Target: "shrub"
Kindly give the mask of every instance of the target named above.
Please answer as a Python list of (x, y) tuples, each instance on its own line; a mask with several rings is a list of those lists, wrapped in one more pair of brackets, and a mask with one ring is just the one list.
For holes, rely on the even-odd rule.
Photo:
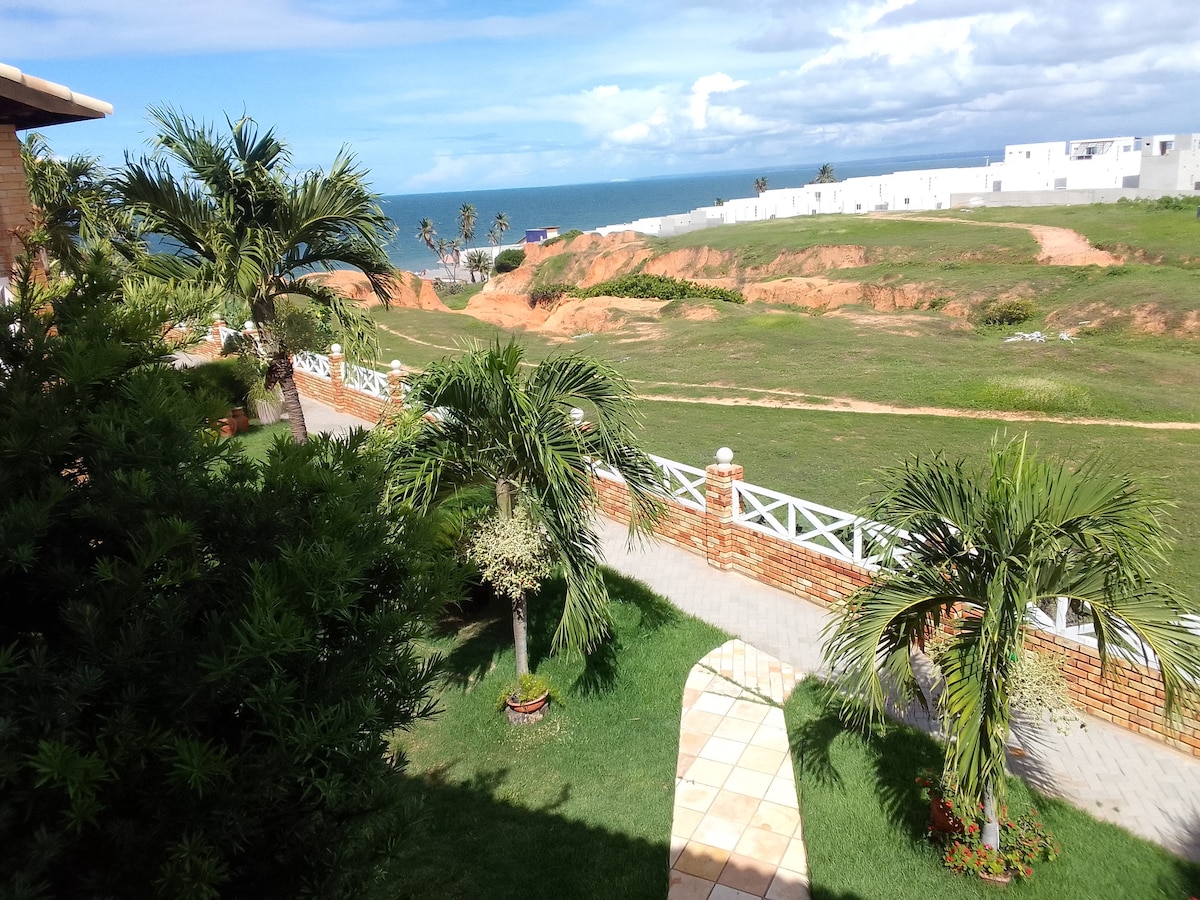
[(744, 297), (737, 291), (705, 285), (665, 276), (640, 273), (620, 277), (597, 284), (587, 289), (575, 289), (574, 295), (582, 298), (608, 296), (668, 300), (679, 300), (693, 298), (712, 299), (741, 304), (745, 302)]
[(1023, 323), (1033, 317), (1035, 310), (1031, 301), (1019, 298), (994, 300), (981, 308), (978, 317), (981, 324), (988, 325), (1014, 325)]
[[(8, 369), (0, 390), (0, 576), (6, 598), (0, 629), (0, 897), (362, 897), (379, 887), (405, 825), (403, 760), (387, 758), (386, 734), (427, 714), (432, 669), (414, 645), (439, 596), (441, 562), (414, 537), (422, 522), (389, 521), (382, 509), (383, 470), (362, 448), (363, 437), (276, 444), (264, 463), (242, 457), (234, 442), (214, 442), (204, 429), (205, 413), (164, 359), (155, 319), (97, 285), (35, 287), (23, 279), (15, 306), (0, 307), (0, 355)], [(50, 327), (12, 331), (8, 325), (37, 315)]]
[(554, 304), (566, 294), (574, 290), (574, 285), (562, 283), (553, 283), (530, 289), (530, 305), (534, 307)]
[(563, 242), (570, 242), (584, 233), (576, 228), (555, 237), (543, 242), (543, 246), (548, 246)]
[(502, 250), (497, 256), (493, 265), (493, 270), (495, 274), (501, 274), (513, 271), (521, 266), (525, 259), (525, 251), (513, 248)]

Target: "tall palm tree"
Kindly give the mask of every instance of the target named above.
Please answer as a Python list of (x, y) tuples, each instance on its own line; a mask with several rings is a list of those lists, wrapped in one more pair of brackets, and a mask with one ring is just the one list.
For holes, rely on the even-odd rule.
[(1104, 473), (1094, 459), (1077, 469), (1027, 453), (1025, 437), (1007, 443), (995, 438), (982, 473), (968, 472), (963, 461), (917, 457), (881, 473), (884, 490), (868, 515), (910, 532), (897, 546), (908, 553), (902, 563), (844, 601), (826, 633), (825, 657), (846, 697), (846, 713), (867, 721), (881, 714), (890, 696), (925, 701), (913, 669), (913, 652), (934, 628), (949, 627), (953, 638), (939, 664), (945, 684), (939, 702), (948, 736), (946, 772), (957, 779), (963, 803), (984, 805), (984, 843), (999, 847), (997, 802), (1004, 788), (1004, 761), (1010, 721), (1009, 676), (1022, 650), (1025, 618), (1033, 605), (1062, 596), (1085, 606), (1094, 624), (1099, 653), (1106, 667), (1111, 653), (1134, 659), (1143, 656), (1142, 642), (1158, 658), (1168, 711), (1174, 712), (1200, 681), (1200, 637), (1183, 627), (1183, 617), (1196, 612), (1196, 604), (1155, 581), (1169, 546), (1162, 518), (1166, 503), (1146, 496), (1129, 476)]
[(474, 237), (474, 231), (477, 218), (476, 208), (471, 203), (463, 203), (460, 208), (458, 220), (459, 224), (459, 235), (464, 246), (469, 247)]
[(755, 179), (754, 186), (756, 192), (759, 196), (768, 189), (768, 178), (761, 176)]
[(271, 129), (261, 134), (253, 119), (228, 120), (229, 134), (220, 134), (212, 127), (166, 108), (149, 111), (158, 129), (156, 155), (129, 162), (114, 180), (121, 195), (147, 231), (167, 238), (174, 250), (151, 255), (144, 264), (147, 272), (158, 277), (184, 279), (216, 286), (247, 303), (268, 355), (266, 387), (281, 386), (293, 436), (300, 442), (307, 438), (304, 416), (293, 376), (291, 350), (309, 348), (292, 346), (286, 321), (295, 314), (288, 298), (295, 295), (323, 307), (349, 349), (368, 350), (375, 334), (359, 308), (328, 287), (304, 276), (315, 269), (331, 270), (338, 264), (365, 272), (375, 295), (386, 304), (391, 298), (389, 281), (394, 271), (384, 249), (394, 227), (367, 186), (364, 173), (346, 151), (338, 154), (328, 172), (288, 173), (289, 153)]
[(435, 250), (435, 241), (437, 234), (433, 221), (428, 218), (422, 218), (418, 224), (418, 231), (416, 238), (421, 241), (431, 250)]
[[(488, 485), (494, 494), (499, 515), (510, 519), (518, 505), (546, 532), (552, 553), (562, 567), (567, 587), (563, 612), (554, 635), (553, 648), (593, 649), (607, 632), (607, 593), (599, 568), (600, 545), (595, 529), (597, 497), (593, 482), (593, 463), (607, 463), (624, 477), (632, 499), (631, 531), (649, 533), (659, 512), (659, 472), (633, 436), (637, 418), (632, 389), (617, 372), (598, 360), (579, 354), (554, 355), (532, 368), (524, 367), (522, 347), (497, 343), (488, 348), (475, 348), (458, 358), (433, 364), (414, 381), (408, 399), (416, 408), (439, 412), (424, 419), (415, 441), (398, 443), (391, 461), (392, 477), (401, 497), (423, 511), (467, 485)], [(522, 595), (512, 609), (517, 674), (528, 673), (527, 599)], [(593, 411), (593, 421), (579, 424), (571, 415), (577, 405)]]
[(489, 233), (489, 240), (492, 244), (493, 248), (493, 260), (494, 262), (498, 247), (502, 242), (504, 233), (511, 227), (507, 215), (503, 212), (497, 212), (494, 217)]
[(837, 179), (834, 168), (831, 164), (826, 163), (820, 167), (816, 176), (810, 183), (816, 184), (833, 183), (837, 181)]

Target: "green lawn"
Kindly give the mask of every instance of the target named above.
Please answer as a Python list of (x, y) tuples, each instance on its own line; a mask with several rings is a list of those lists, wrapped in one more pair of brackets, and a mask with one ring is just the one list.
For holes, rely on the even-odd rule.
[(706, 653), (729, 638), (722, 631), (684, 615), (637, 583), (609, 573), (605, 574), (613, 600), (616, 644), (588, 660), (546, 657), (556, 603), (561, 611), (561, 585), (549, 588), (545, 602), (531, 603), (531, 654), (534, 667), (563, 691), (566, 700), (537, 725), (513, 728), (495, 704), (513, 670), (511, 623), (503, 604), (493, 604), (452, 623), (435, 647), (446, 654), (448, 677), (439, 697), (443, 713), (396, 740), (408, 757), (414, 797), (422, 803), (422, 822), (406, 845), (407, 878), (397, 896), (417, 898), (665, 898), (667, 888), (669, 845), (682, 689), (689, 669)]
[[(394, 744), (408, 756), (413, 800), (420, 803), (420, 823), (405, 843), (406, 877), (396, 896), (406, 898), (544, 897), (661, 899), (666, 894), (670, 827), (682, 686), (691, 665), (728, 637), (719, 630), (684, 615), (645, 588), (610, 572), (605, 574), (614, 598), (615, 646), (588, 661), (546, 657), (558, 594), (532, 606), (533, 661), (567, 696), (540, 724), (514, 729), (495, 706), (513, 664), (507, 611), (502, 604), (478, 602), (446, 625), (432, 646), (446, 655), (440, 716), (398, 736)], [(921, 768), (938, 765), (940, 749), (928, 736), (900, 726), (882, 727), (868, 740), (843, 728), (823, 701), (817, 684), (802, 684), (785, 708), (796, 768), (815, 899), (864, 900), (879, 898), (970, 898), (993, 896), (981, 883), (946, 872), (923, 834), (928, 806), (920, 801), (914, 780)], [(1066, 898), (1138, 896), (1181, 899), (1200, 888), (1200, 870), (1135, 837), (1060, 803), (1038, 797), (1035, 805), (1065, 848), (1061, 859), (1040, 866), (1033, 880), (1009, 889), (1023, 896)], [(1014, 809), (1031, 796), (1022, 784), (1009, 786)]]
[(1173, 569), (1166, 574), (1167, 581), (1195, 596), (1200, 592), (1200, 431), (1168, 430), (1038, 423), (1009, 423), (965, 418), (877, 415), (646, 401), (644, 406), (643, 442), (652, 453), (702, 468), (712, 462), (717, 447), (731, 446), (748, 482), (842, 509), (857, 509), (868, 493), (867, 483), (879, 467), (896, 464), (908, 453), (942, 451), (948, 455), (981, 459), (993, 433), (1006, 427), (1009, 435), (1027, 431), (1044, 452), (1075, 461), (1098, 452), (1115, 467), (1128, 467), (1178, 504), (1170, 523), (1179, 531)]
[[(785, 706), (807, 848), (813, 900), (870, 900), (882, 898), (933, 900), (995, 897), (996, 889), (977, 880), (956, 875), (941, 867), (939, 851), (924, 838), (929, 804), (922, 801), (914, 777), (924, 768), (940, 769), (941, 750), (933, 739), (911, 728), (890, 723), (875, 729), (869, 737), (844, 729), (825, 700), (822, 685), (811, 680), (799, 686)], [(1200, 866), (1180, 860), (1160, 848), (1111, 825), (1096, 821), (1067, 803), (1035, 795), (1017, 779), (1009, 779), (1008, 802), (1015, 812), (1033, 805), (1064, 848), (1060, 859), (1036, 865), (1034, 878), (1007, 888), (1013, 896), (1062, 900), (1135, 897), (1181, 900), (1200, 891)]]
[(1008, 207), (991, 209), (955, 210), (921, 214), (949, 218), (969, 218), (975, 221), (1039, 224), (1070, 228), (1086, 236), (1095, 246), (1136, 259), (1193, 267), (1200, 265), (1200, 222), (1196, 215), (1197, 202), (1192, 202), (1180, 210), (1158, 210), (1142, 204), (1126, 203), (1026, 208)]

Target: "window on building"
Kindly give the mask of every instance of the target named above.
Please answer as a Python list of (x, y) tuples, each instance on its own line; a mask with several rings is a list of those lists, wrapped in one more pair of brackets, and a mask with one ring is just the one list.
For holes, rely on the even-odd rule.
[(905, 199), (904, 197), (904, 204), (907, 206), (910, 202), (910, 198), (906, 197)]
[(1028, 160), (1031, 156), (1031, 151), (1026, 150), (1028, 151), (1025, 151), (1025, 156)]
[(855, 209), (857, 211), (861, 211), (862, 207), (861, 204), (856, 204)]
[(992, 192), (1001, 192), (1002, 188), (1002, 182), (998, 180), (992, 182)]
[(1054, 190), (1066, 190), (1067, 180), (1064, 176), (1064, 178), (1056, 178), (1054, 182)]

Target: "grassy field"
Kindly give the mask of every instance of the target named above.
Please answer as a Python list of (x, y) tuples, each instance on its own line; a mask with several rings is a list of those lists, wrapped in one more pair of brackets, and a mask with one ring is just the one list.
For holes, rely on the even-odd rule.
[[(820, 398), (846, 398), (907, 407), (931, 406), (975, 410), (1028, 411), (1060, 415), (1152, 421), (1200, 421), (1200, 393), (1188, 389), (1200, 379), (1200, 349), (1194, 342), (1118, 334), (1087, 336), (1076, 342), (1004, 343), (1012, 328), (963, 329), (957, 321), (930, 311), (887, 317), (869, 310), (849, 309), (821, 316), (782, 312), (757, 305), (708, 304), (718, 317), (700, 322), (673, 316), (643, 323), (647, 329), (640, 337), (623, 331), (592, 334), (564, 345), (530, 333), (520, 337), (535, 362), (556, 348), (582, 350), (609, 360), (646, 395), (699, 397), (756, 396), (755, 391), (783, 390)], [(400, 309), (378, 313), (382, 359), (396, 358), (421, 368), (469, 339), (490, 341), (498, 329), (467, 316)]]
[(1097, 247), (1137, 260), (1191, 267), (1200, 266), (1200, 223), (1196, 215), (1197, 202), (1189, 202), (1183, 209), (1162, 210), (1138, 203), (1094, 204), (1077, 206), (954, 210), (920, 214), (951, 218), (965, 218), (985, 222), (1016, 222), (1064, 227), (1078, 231)]
[[(939, 851), (924, 838), (929, 806), (921, 800), (914, 774), (925, 768), (940, 769), (942, 749), (924, 733), (892, 723), (875, 729), (869, 737), (844, 729), (826, 702), (820, 684), (811, 680), (799, 686), (785, 706), (800, 799), (814, 900), (866, 900), (870, 898), (941, 900), (994, 897), (997, 889), (978, 880), (956, 875), (941, 867)], [(1062, 900), (1129, 897), (1181, 900), (1200, 891), (1200, 866), (1177, 859), (1160, 848), (1111, 825), (1100, 823), (1066, 803), (1035, 795), (1017, 779), (1008, 780), (1008, 803), (1015, 812), (1033, 805), (1064, 849), (1058, 860), (1036, 864), (1033, 878), (1007, 889), (1013, 896)]]
[(546, 657), (556, 602), (561, 611), (561, 585), (550, 587), (542, 602), (531, 603), (531, 663), (566, 695), (541, 723), (514, 729), (497, 708), (497, 700), (513, 670), (511, 623), (503, 603), (476, 609), (452, 623), (434, 646), (445, 654), (448, 678), (440, 693), (441, 715), (398, 737), (397, 744), (409, 758), (414, 798), (421, 803), (421, 824), (406, 844), (406, 878), (396, 896), (418, 898), (660, 898), (665, 897), (682, 686), (692, 665), (728, 635), (683, 614), (635, 582), (607, 573), (617, 640), (607, 651), (588, 658)]
[(653, 453), (696, 466), (711, 464), (717, 447), (730, 446), (745, 471), (745, 481), (849, 511), (859, 507), (869, 492), (869, 484), (880, 467), (896, 464), (905, 454), (942, 451), (949, 456), (982, 459), (991, 436), (1004, 428), (1011, 435), (1027, 431), (1042, 451), (1069, 460), (1080, 460), (1092, 453), (1099, 453), (1115, 467), (1133, 469), (1154, 489), (1178, 502), (1171, 523), (1179, 532), (1173, 568), (1166, 576), (1169, 582), (1193, 594), (1200, 594), (1200, 431), (1164, 430), (1043, 423), (1008, 423), (980, 419), (860, 414), (661, 402), (644, 403), (643, 441)]
[(1037, 242), (1025, 231), (1001, 228), (963, 228), (957, 225), (844, 215), (821, 215), (731, 225), (653, 241), (652, 246), (661, 252), (698, 247), (734, 252), (742, 266), (764, 265), (784, 251), (802, 250), (821, 245), (856, 245), (866, 247), (869, 262), (888, 260), (898, 262), (917, 259), (936, 264), (976, 258), (998, 263), (1034, 263), (1038, 253)]

